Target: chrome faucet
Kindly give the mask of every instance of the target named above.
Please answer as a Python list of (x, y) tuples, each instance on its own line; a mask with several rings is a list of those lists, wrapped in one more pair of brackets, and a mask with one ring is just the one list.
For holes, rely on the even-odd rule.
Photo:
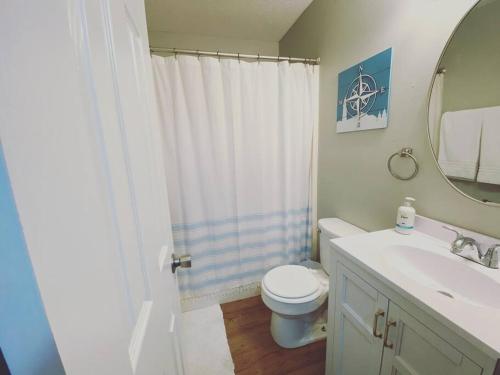
[[(489, 247), (487, 251), (483, 252), (481, 248), (481, 244), (471, 237), (464, 236), (463, 234), (453, 228), (444, 225), (443, 228), (453, 232), (456, 234), (456, 238), (451, 242), (451, 252), (457, 255), (470, 260), (487, 267), (497, 269), (499, 268), (499, 257), (498, 253), (500, 248), (500, 244), (495, 244)], [(467, 248), (469, 248), (478, 253), (476, 257), (473, 253), (463, 251)]]

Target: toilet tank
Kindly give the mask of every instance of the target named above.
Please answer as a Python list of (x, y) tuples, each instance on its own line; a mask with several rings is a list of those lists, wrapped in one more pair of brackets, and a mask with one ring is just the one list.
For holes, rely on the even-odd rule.
[(319, 239), (320, 237), (319, 245), (320, 259), (323, 269), (329, 274), (331, 273), (330, 266), (330, 257), (331, 251), (329, 242), (331, 239), (350, 236), (367, 232), (362, 229), (357, 227), (338, 218), (325, 218), (318, 221), (318, 225), (320, 232)]

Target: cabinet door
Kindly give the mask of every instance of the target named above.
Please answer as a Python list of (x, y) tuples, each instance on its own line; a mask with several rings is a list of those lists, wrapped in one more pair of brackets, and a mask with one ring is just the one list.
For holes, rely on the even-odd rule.
[(351, 271), (339, 264), (337, 269), (334, 338), (334, 374), (339, 375), (379, 375), (383, 349), (382, 334), (388, 307), (388, 299), (373, 288)]
[(389, 307), (389, 313), (386, 325), (383, 358), (381, 370), (381, 375), (394, 375), (398, 374), (405, 375), (478, 375), (483, 372), (481, 368), (448, 343), (391, 301)]

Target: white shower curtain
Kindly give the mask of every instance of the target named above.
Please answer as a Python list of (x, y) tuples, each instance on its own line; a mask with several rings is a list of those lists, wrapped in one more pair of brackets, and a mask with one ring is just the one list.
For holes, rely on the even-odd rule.
[(311, 65), (267, 62), (254, 62), (191, 56), (163, 57), (153, 56), (153, 67), (165, 148), (164, 154), (169, 198), (173, 225), (175, 252), (192, 254), (192, 268), (178, 273), (179, 287), (183, 297), (194, 297), (226, 291), (260, 281), (265, 272), (274, 266), (298, 262), (309, 257), (311, 249), (311, 185), (313, 141), (317, 111), (318, 68)]

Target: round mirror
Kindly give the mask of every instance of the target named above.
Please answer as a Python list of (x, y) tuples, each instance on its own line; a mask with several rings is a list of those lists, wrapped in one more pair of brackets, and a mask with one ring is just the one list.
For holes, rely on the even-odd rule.
[(435, 157), (442, 173), (455, 188), (464, 194), (478, 201), (494, 205), (500, 204), (500, 22), (500, 0), (480, 0), (474, 8), (463, 18), (450, 39), (441, 57), (434, 79), (429, 102), (429, 137)]

